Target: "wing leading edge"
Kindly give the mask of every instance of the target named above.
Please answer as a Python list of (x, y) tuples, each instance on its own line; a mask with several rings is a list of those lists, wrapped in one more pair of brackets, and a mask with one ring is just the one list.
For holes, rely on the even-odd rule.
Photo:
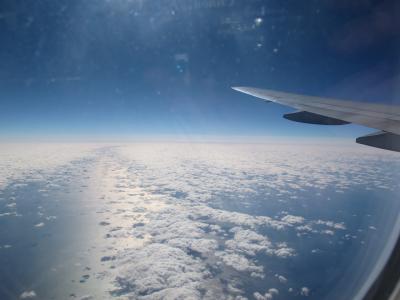
[(339, 125), (353, 123), (381, 130), (379, 132), (358, 138), (356, 142), (362, 144), (384, 149), (400, 152), (400, 106), (366, 103), (340, 100), (310, 96), (300, 95), (270, 90), (261, 89), (249, 87), (233, 87), (233, 89), (262, 99), (268, 102), (273, 102), (292, 107), (299, 111), (284, 115), (285, 118), (294, 121), (313, 124), (328, 125)]

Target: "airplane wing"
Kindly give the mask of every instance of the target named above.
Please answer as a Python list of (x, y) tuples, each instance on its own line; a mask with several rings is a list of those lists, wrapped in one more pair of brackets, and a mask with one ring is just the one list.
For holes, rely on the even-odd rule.
[(273, 102), (292, 107), (298, 110), (298, 111), (284, 115), (285, 118), (294, 121), (312, 124), (329, 125), (340, 125), (352, 123), (374, 128), (381, 131), (357, 138), (356, 142), (362, 144), (379, 148), (400, 152), (400, 106), (379, 104), (374, 104), (317, 97), (301, 95), (249, 87), (233, 87), (233, 89), (243, 93), (263, 99), (267, 102)]

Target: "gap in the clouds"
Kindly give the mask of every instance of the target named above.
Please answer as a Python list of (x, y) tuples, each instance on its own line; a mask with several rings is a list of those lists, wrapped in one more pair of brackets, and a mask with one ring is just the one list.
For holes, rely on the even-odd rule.
[[(99, 263), (101, 254), (98, 249), (92, 248), (91, 242), (95, 236), (93, 232), (98, 228), (95, 209), (98, 205), (89, 203), (88, 184), (91, 176), (93, 159), (80, 159), (58, 168), (50, 174), (45, 175), (40, 171), (28, 174), (22, 179), (13, 182), (2, 190), (0, 215), (5, 214), (0, 217), (0, 262), (2, 266), (0, 274), (0, 299), (19, 298), (22, 293), (28, 291), (34, 291), (39, 299), (63, 299), (79, 297), (86, 295), (96, 295), (100, 299), (106, 289), (106, 284), (96, 279), (95, 274), (101, 271), (103, 267)], [(44, 178), (38, 178), (37, 173), (42, 174)], [(8, 212), (15, 212), (15, 215), (9, 215)], [(16, 203), (12, 207), (9, 203)]]

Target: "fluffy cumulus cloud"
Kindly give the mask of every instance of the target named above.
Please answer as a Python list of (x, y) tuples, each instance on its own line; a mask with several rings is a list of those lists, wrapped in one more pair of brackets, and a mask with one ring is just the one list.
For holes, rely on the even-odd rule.
[(302, 287), (300, 293), (302, 296), (309, 296), (310, 292), (310, 289), (307, 287)]
[(282, 243), (280, 248), (276, 249), (274, 252), (274, 254), (278, 257), (285, 258), (290, 257), (295, 255), (295, 250), (286, 246), (286, 243)]
[(280, 283), (287, 283), (287, 278), (281, 275), (276, 274), (275, 276), (277, 277)]
[(267, 291), (272, 295), (279, 295), (279, 290), (275, 288), (271, 288)]
[(232, 251), (245, 254), (249, 256), (253, 256), (257, 253), (262, 251), (267, 252), (273, 251), (273, 247), (271, 243), (266, 236), (257, 233), (251, 230), (240, 228), (242, 227), (234, 227), (229, 231), (234, 232), (234, 238), (230, 239), (225, 242), (225, 248)]
[(44, 226), (46, 225), (42, 222), (39, 223), (34, 225), (34, 227), (35, 227), (39, 228)]
[(273, 295), (270, 293), (268, 293), (268, 292), (264, 294), (264, 295), (258, 292), (253, 293), (254, 299), (259, 300), (271, 300), (273, 299)]
[(300, 216), (286, 215), (281, 219), (282, 221), (291, 225), (302, 224), (304, 222), (304, 218)]
[(115, 293), (122, 293), (129, 296), (152, 295), (152, 299), (162, 299), (166, 298), (175, 299), (200, 298), (202, 290), (206, 289), (208, 279), (212, 276), (201, 261), (193, 257), (181, 249), (164, 244), (152, 243), (138, 250), (127, 251), (120, 258), (125, 266), (120, 275), (116, 278), (119, 288)]
[(256, 266), (252, 261), (248, 259), (243, 255), (221, 251), (222, 252), (218, 252), (214, 255), (221, 258), (225, 265), (231, 267), (237, 271), (242, 272), (250, 272), (254, 274), (253, 276), (257, 276), (257, 274), (262, 274), (263, 270), (263, 266)]
[[(110, 237), (132, 239), (138, 242), (128, 247), (113, 250), (116, 277), (114, 293), (139, 299), (184, 298), (215, 298), (242, 297), (248, 293), (257, 299), (271, 299), (279, 294), (279, 289), (273, 288), (263, 292), (246, 290), (241, 279), (249, 277), (261, 281), (267, 276), (265, 265), (259, 258), (263, 256), (268, 268), (268, 259), (290, 259), (298, 254), (291, 241), (280, 239), (280, 232), (299, 234), (319, 234), (327, 236), (338, 231), (346, 231), (345, 223), (319, 219), (309, 219), (304, 216), (285, 212), (275, 215), (249, 213), (227, 209), (220, 205), (219, 199), (239, 199), (245, 205), (250, 198), (259, 195), (269, 195), (295, 201), (301, 192), (310, 188), (321, 190), (332, 187), (339, 191), (350, 189), (348, 177), (356, 177), (352, 184), (381, 183), (371, 169), (364, 167), (355, 150), (347, 150), (349, 159), (337, 150), (317, 148), (300, 149), (311, 153), (307, 156), (299, 155), (299, 150), (288, 146), (255, 145), (151, 144), (136, 144), (115, 149), (105, 170), (104, 196), (113, 204), (106, 209), (114, 212), (117, 224), (125, 224), (120, 231), (110, 233)], [(377, 163), (391, 159), (385, 156), (376, 158), (374, 151), (369, 157)], [(284, 286), (290, 279), (277, 274), (276, 281)], [(309, 290), (303, 287), (299, 293), (307, 297)]]
[(20, 295), (20, 299), (32, 299), (37, 297), (35, 296), (37, 296), (35, 291), (31, 290), (29, 291), (25, 291)]

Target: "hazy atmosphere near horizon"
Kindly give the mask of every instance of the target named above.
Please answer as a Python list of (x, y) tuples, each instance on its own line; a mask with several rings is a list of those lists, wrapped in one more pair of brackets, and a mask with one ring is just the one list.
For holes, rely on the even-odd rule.
[(250, 86), (296, 93), (367, 102), (399, 105), (399, 4), (394, 1), (343, 1), (213, 0), (112, 0), (68, 1), (54, 0), (24, 1), (2, 0), (0, 9), (0, 299), (233, 299), (237, 300), (322, 299), (350, 299), (364, 289), (388, 242), (399, 230), (399, 154), (355, 144), (355, 138), (375, 130), (357, 125), (320, 126), (291, 122), (281, 117), (294, 109), (262, 101), (230, 89), (235, 86)]

